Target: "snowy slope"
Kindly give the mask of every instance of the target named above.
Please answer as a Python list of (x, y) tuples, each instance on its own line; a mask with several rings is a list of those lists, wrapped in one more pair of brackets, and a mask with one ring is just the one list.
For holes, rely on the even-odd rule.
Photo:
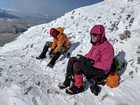
[[(97, 4), (76, 9), (66, 14), (62, 17), (47, 24), (44, 24), (32, 27), (18, 37), (16, 41), (7, 44), (3, 47), (0, 48), (0, 105), (139, 105), (140, 101), (139, 99), (140, 95), (140, 81), (139, 83), (140, 75), (140, 61), (137, 60), (140, 55), (140, 40), (139, 42), (140, 34), (140, 5), (139, 1), (125, 2), (121, 1), (117, 2), (112, 0), (110, 1), (105, 1)], [(119, 87), (112, 89), (106, 86), (102, 86), (102, 89), (99, 96), (95, 96), (95, 95), (91, 93), (89, 87), (85, 92), (70, 96), (65, 93), (65, 90), (59, 90), (57, 86), (59, 82), (63, 82), (65, 76), (65, 72), (68, 60), (68, 58), (61, 59), (63, 56), (60, 57), (59, 62), (58, 61), (52, 70), (46, 66), (50, 59), (40, 60), (36, 60), (35, 57), (39, 55), (46, 41), (51, 41), (52, 39), (49, 34), (49, 29), (52, 27), (56, 27), (60, 26), (64, 28), (66, 33), (73, 44), (75, 48), (71, 52), (71, 56), (75, 56), (77, 53), (85, 55), (91, 46), (89, 32), (94, 24), (103, 24), (106, 29), (106, 35), (114, 47), (116, 56), (120, 52), (121, 52), (119, 57), (128, 62), (127, 67), (123, 68), (123, 72), (120, 78), (121, 83), (120, 83)], [(132, 33), (126, 39), (122, 40), (120, 39), (120, 35), (125, 31), (123, 30), (128, 30)], [(102, 98), (107, 92), (107, 96), (103, 101)]]

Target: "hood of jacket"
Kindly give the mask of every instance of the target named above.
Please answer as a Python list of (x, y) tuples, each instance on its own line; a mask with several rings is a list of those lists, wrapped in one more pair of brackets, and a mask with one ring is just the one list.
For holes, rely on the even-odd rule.
[(62, 27), (59, 27), (55, 29), (60, 32), (61, 35), (64, 31), (64, 29)]
[(90, 31), (90, 33), (94, 33), (102, 36), (99, 37), (101, 38), (99, 42), (98, 41), (99, 44), (104, 42), (106, 40), (105, 33), (105, 29), (103, 25), (97, 25), (93, 26), (93, 27)]

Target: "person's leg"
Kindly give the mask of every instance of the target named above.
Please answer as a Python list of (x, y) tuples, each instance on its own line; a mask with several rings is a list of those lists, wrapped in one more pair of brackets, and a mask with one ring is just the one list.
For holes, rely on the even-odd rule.
[(68, 65), (66, 71), (66, 76), (73, 76), (74, 75), (74, 71), (73, 68), (75, 67), (73, 67), (76, 62), (80, 62), (79, 61), (76, 57), (71, 57), (68, 62)]
[(75, 62), (73, 66), (74, 72), (74, 81), (75, 79), (74, 85), (78, 87), (84, 86), (83, 85), (83, 73), (82, 72), (84, 68), (84, 65), (80, 62)]
[(82, 75), (83, 64), (82, 63), (78, 61), (79, 62), (75, 62), (73, 65), (74, 81), (74, 82), (72, 86), (70, 88), (66, 89), (66, 93), (71, 94), (76, 94), (82, 92), (84, 90), (83, 85), (83, 73)]
[(53, 68), (55, 64), (55, 63), (60, 56), (62, 54), (60, 52), (56, 52), (54, 56), (48, 64), (47, 66), (51, 68)]
[(58, 48), (58, 52), (60, 52), (62, 54), (67, 52), (68, 50), (68, 48), (62, 47), (59, 49)]
[[(93, 78), (94, 77), (99, 78), (105, 76), (105, 75), (104, 71), (93, 67), (89, 67), (85, 65), (84, 65), (80, 62), (75, 62), (73, 66), (74, 74), (74, 81), (75, 81), (73, 85), (74, 86), (69, 87), (71, 88), (66, 89), (66, 93), (71, 94), (76, 94), (82, 92), (84, 90), (83, 87), (83, 73), (85, 75), (87, 79)], [(99, 93), (99, 89), (97, 90), (98, 85), (96, 83), (96, 86), (94, 86), (96, 90), (94, 90), (94, 93), (97, 95)], [(93, 93), (93, 88), (92, 91)]]
[(52, 46), (52, 42), (51, 41), (47, 41), (45, 44), (46, 46), (51, 47)]
[(84, 86), (83, 85), (83, 73), (85, 75), (87, 79), (95, 78), (96, 79), (102, 78), (106, 76), (106, 75), (103, 70), (97, 68), (91, 67), (87, 67), (89, 66), (84, 65), (80, 62), (79, 61), (76, 57), (74, 57), (68, 62), (69, 66), (67, 68), (67, 75), (69, 75), (73, 74), (74, 76), (74, 81), (75, 79), (74, 85), (78, 87)]
[(50, 62), (49, 62), (47, 66), (51, 67), (52, 69), (53, 67), (54, 66), (56, 61), (57, 61), (61, 54), (67, 51), (67, 49), (63, 47), (61, 47), (55, 54), (52, 58)]
[(107, 75), (105, 73), (103, 70), (93, 67), (85, 66), (87, 65), (82, 65), (82, 67), (81, 72), (85, 75), (87, 79), (96, 78), (102, 78)]
[(75, 57), (71, 57), (68, 62), (68, 65), (67, 66), (65, 79), (63, 83), (58, 86), (60, 87), (58, 88), (63, 89), (67, 87), (70, 86), (71, 80), (72, 80), (73, 72), (73, 66), (76, 61), (77, 63), (77, 58)]
[(35, 58), (37, 59), (42, 59), (46, 57), (46, 54), (49, 48), (52, 44), (52, 42), (48, 42), (50, 41), (46, 42), (46, 44), (45, 44), (43, 49), (40, 55), (38, 55), (40, 56)]
[(101, 89), (98, 85), (99, 81), (101, 82), (101, 80), (103, 85), (103, 81), (102, 81), (105, 76), (106, 78), (106, 75), (103, 70), (97, 68), (91, 67), (87, 68), (89, 69), (83, 69), (84, 71), (83, 72), (87, 79), (88, 80), (93, 84), (90, 86), (90, 88), (91, 92), (95, 94), (96, 95), (98, 95)]
[(60, 53), (61, 51), (63, 55), (65, 52), (66, 56), (66, 57), (70, 58), (70, 52), (66, 52), (70, 49), (68, 48), (62, 47), (62, 49), (60, 49)]

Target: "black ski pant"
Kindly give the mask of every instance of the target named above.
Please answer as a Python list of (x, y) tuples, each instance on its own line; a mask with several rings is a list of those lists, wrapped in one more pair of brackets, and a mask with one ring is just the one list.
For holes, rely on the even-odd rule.
[(95, 78), (96, 79), (102, 78), (106, 76), (106, 75), (103, 70), (96, 68), (87, 66), (80, 62), (80, 60), (75, 57), (71, 57), (68, 62), (67, 68), (66, 71), (66, 76), (72, 76), (76, 74), (77, 75), (84, 74), (87, 79)]

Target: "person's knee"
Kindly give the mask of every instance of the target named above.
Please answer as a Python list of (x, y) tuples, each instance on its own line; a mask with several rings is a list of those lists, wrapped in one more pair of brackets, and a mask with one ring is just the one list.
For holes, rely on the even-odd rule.
[(72, 62), (74, 62), (76, 58), (77, 57), (70, 57), (69, 61)]
[(52, 42), (48, 41), (44, 44), (49, 47), (52, 45)]
[(66, 53), (67, 49), (63, 47), (59, 48), (58, 50), (61, 54)]
[(49, 42), (46, 42), (45, 45), (48, 46), (49, 46)]
[(75, 62), (73, 66), (75, 67), (73, 68), (79, 68), (80, 66), (80, 62)]
[(81, 67), (81, 66), (80, 62), (75, 62), (73, 66), (74, 74), (78, 74), (78, 75), (82, 74)]

